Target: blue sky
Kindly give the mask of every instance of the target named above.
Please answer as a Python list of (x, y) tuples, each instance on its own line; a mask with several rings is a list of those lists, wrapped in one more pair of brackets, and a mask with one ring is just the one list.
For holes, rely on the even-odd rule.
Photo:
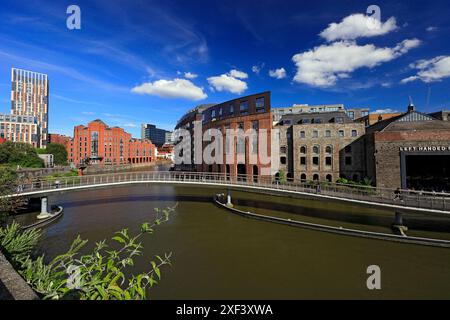
[[(225, 101), (240, 96), (267, 90), (272, 91), (272, 107), (283, 107), (298, 103), (316, 104), (327, 103), (343, 103), (348, 107), (369, 107), (373, 110), (404, 110), (411, 95), (418, 109), (427, 112), (450, 107), (450, 5), (448, 1), (376, 1), (382, 12), (379, 24), (366, 28), (368, 22), (375, 21), (365, 14), (370, 1), (231, 1), (227, 0), (151, 1), (42, 1), (30, 0), (19, 2), (1, 0), (0, 22), (0, 112), (9, 112), (10, 86), (10, 67), (29, 69), (50, 74), (50, 131), (72, 135), (73, 126), (100, 118), (110, 125), (119, 125), (138, 137), (140, 122), (153, 123), (170, 130), (185, 111), (199, 104)], [(71, 3), (81, 7), (81, 30), (66, 29), (66, 9)]]

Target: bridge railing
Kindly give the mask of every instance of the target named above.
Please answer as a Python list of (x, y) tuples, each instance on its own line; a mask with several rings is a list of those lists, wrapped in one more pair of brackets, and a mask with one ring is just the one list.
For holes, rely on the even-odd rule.
[(252, 186), (261, 188), (300, 192), (311, 194), (318, 194), (348, 199), (390, 204), (399, 206), (450, 211), (450, 194), (446, 193), (424, 192), (384, 188), (377, 188), (369, 186), (297, 181), (279, 181), (271, 177), (266, 177), (243, 175), (232, 176), (225, 174), (216, 173), (170, 172), (151, 171), (151, 172), (116, 173), (70, 177), (35, 180), (21, 185), (18, 190), (18, 194), (76, 187), (138, 182), (159, 182), (212, 183), (227, 186)]

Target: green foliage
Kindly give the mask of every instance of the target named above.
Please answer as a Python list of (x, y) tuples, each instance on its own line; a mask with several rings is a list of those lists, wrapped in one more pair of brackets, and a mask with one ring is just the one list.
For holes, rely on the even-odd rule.
[(19, 224), (14, 222), (8, 226), (4, 228), (0, 228), (0, 247), (7, 255), (10, 259), (13, 264), (17, 266), (21, 266), (28, 258), (36, 246), (40, 238), (41, 233), (37, 230), (29, 229), (31, 230), (22, 231)]
[(282, 184), (286, 183), (287, 182), (287, 178), (286, 173), (284, 170), (280, 170), (279, 172), (278, 181)]
[[(161, 268), (166, 265), (170, 265), (171, 253), (163, 256), (157, 256), (149, 263), (150, 271), (130, 276), (136, 258), (142, 256), (143, 246), (139, 240), (142, 236), (153, 234), (154, 228), (169, 220), (170, 213), (174, 211), (175, 207), (160, 210), (156, 209), (156, 218), (151, 222), (142, 223), (139, 232), (135, 235), (131, 235), (128, 229), (124, 229), (118, 232), (110, 239), (109, 243), (105, 240), (98, 242), (88, 254), (80, 253), (86, 251), (87, 240), (82, 240), (78, 235), (67, 252), (53, 259), (50, 263), (46, 264), (43, 256), (33, 259), (26, 250), (18, 251), (28, 255), (24, 259), (22, 254), (20, 259), (14, 258), (21, 263), (19, 271), (27, 282), (45, 299), (117, 300), (139, 300), (146, 299), (148, 289), (157, 284), (161, 279)], [(16, 226), (13, 232), (9, 231), (14, 237), (27, 239), (31, 238), (30, 234), (24, 237), (25, 231), (18, 236)], [(9, 256), (15, 256), (17, 251), (9, 252), (9, 246), (6, 250)], [(30, 245), (34, 243), (30, 241)]]
[(57, 165), (63, 165), (61, 166), (67, 165), (68, 155), (67, 149), (64, 145), (55, 143), (52, 143), (48, 144), (46, 149), (43, 152), (47, 154), (52, 154), (54, 157), (54, 164)]
[(3, 220), (9, 212), (13, 212), (22, 207), (24, 203), (24, 199), (20, 197), (16, 197), (12, 198), (6, 196), (16, 193), (20, 182), (19, 183), (18, 175), (15, 171), (8, 167), (0, 167), (0, 227), (2, 224)]
[(44, 167), (44, 160), (40, 159), (36, 151), (30, 144), (24, 143), (6, 141), (0, 145), (0, 164), (12, 166), (19, 166), (29, 168), (40, 168)]

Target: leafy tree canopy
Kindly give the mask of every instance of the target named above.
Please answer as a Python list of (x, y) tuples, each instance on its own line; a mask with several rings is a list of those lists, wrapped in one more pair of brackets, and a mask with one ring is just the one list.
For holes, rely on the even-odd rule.
[(11, 165), (24, 167), (31, 168), (42, 168), (44, 165), (44, 160), (40, 159), (36, 151), (30, 144), (17, 142), (12, 142), (8, 141), (0, 145), (0, 164), (7, 165)]

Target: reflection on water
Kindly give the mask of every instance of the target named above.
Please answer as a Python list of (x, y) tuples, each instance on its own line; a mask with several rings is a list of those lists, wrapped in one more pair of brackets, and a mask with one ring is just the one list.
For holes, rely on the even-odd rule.
[[(247, 219), (234, 215), (215, 206), (211, 200), (214, 194), (226, 190), (211, 188), (201, 188), (161, 185), (149, 185), (74, 192), (55, 195), (50, 198), (51, 203), (64, 206), (65, 214), (59, 221), (45, 229), (42, 248), (50, 258), (64, 251), (78, 234), (89, 240), (91, 245), (123, 228), (137, 231), (140, 223), (151, 219), (155, 207), (166, 207), (178, 202), (179, 206), (169, 222), (159, 227), (156, 233), (144, 240), (145, 256), (136, 263), (136, 271), (148, 270), (151, 256), (173, 251), (173, 266), (163, 270), (162, 283), (150, 293), (150, 297), (156, 299), (293, 299), (316, 298), (450, 298), (448, 287), (450, 280), (450, 249), (445, 249), (395, 243), (336, 235)], [(255, 212), (282, 216), (293, 215), (303, 221), (388, 231), (393, 213), (329, 202), (283, 198), (237, 191), (232, 193), (236, 204)], [(374, 292), (366, 288), (366, 268), (373, 264), (380, 265), (382, 273), (382, 290)]]

